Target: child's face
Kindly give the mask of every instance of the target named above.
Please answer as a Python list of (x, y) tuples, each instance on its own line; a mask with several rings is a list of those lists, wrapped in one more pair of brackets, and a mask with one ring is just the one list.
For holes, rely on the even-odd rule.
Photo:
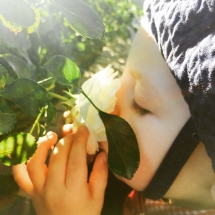
[[(189, 109), (174, 78), (160, 53), (156, 43), (144, 27), (141, 26), (132, 45), (127, 61), (125, 70), (121, 78), (121, 87), (117, 93), (117, 103), (114, 113), (125, 119), (132, 127), (136, 135), (140, 151), (140, 164), (134, 176), (131, 180), (127, 180), (118, 176), (117, 177), (136, 190), (141, 191), (145, 189), (156, 171), (171, 145), (184, 125), (190, 117)], [(165, 195), (166, 198), (171, 198), (173, 203), (185, 208), (190, 207), (196, 209), (215, 208), (214, 201), (211, 196), (210, 186), (214, 183), (214, 173), (211, 166), (211, 162), (206, 153), (204, 145), (200, 142), (168, 191)], [(108, 144), (104, 142), (100, 146), (106, 151), (108, 151)], [(211, 195), (215, 196), (214, 191)]]
[[(139, 145), (141, 158), (139, 167), (132, 180), (127, 180), (123, 178), (121, 180), (125, 182), (130, 186), (137, 190), (143, 190), (148, 184), (165, 155), (171, 145), (181, 129), (190, 116), (188, 107), (184, 100), (180, 90), (175, 80), (161, 55), (157, 46), (153, 39), (143, 26), (141, 26), (133, 43), (127, 62), (125, 70), (121, 78), (121, 87), (117, 93), (118, 100), (117, 101), (115, 113), (126, 120), (132, 127), (136, 135)], [(107, 152), (107, 144), (103, 143), (102, 146)]]

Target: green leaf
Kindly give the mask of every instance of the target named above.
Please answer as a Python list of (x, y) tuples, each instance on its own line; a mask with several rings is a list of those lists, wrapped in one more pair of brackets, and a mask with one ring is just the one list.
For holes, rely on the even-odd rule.
[(0, 89), (3, 89), (5, 86), (9, 75), (7, 69), (6, 71), (6, 67), (5, 69), (1, 64), (0, 66)]
[(48, 62), (45, 63), (44, 67), (56, 81), (58, 83), (62, 85), (69, 86), (71, 86), (76, 81), (80, 79), (81, 75), (79, 68), (75, 63), (68, 58), (63, 56), (58, 55), (49, 59)]
[(31, 6), (29, 3), (24, 0), (15, 1), (13, 0), (1, 0), (0, 3), (1, 7), (0, 8), (0, 19), (4, 24), (6, 26), (12, 31), (15, 33), (17, 33), (23, 29), (24, 28), (28, 28), (34, 26), (36, 22), (38, 22), (38, 16), (35, 11)]
[(128, 123), (123, 119), (118, 116), (105, 113), (106, 112), (99, 111), (99, 115), (105, 125), (108, 142), (108, 164), (111, 170), (115, 173), (124, 178), (131, 179), (136, 171), (139, 165), (140, 159), (139, 149), (136, 137), (132, 129)]
[(12, 109), (10, 108), (12, 108), (10, 104), (9, 105), (5, 98), (1, 97), (0, 98), (0, 105), (1, 103), (0, 108), (0, 112), (5, 113), (9, 113), (13, 114), (14, 113)]
[(101, 18), (99, 16), (87, 3), (81, 0), (53, 0), (58, 6), (64, 17), (73, 29), (83, 36), (85, 37), (97, 39), (102, 39), (104, 35), (104, 25)]
[(31, 74), (30, 69), (28, 65), (25, 61), (20, 58), (15, 56), (16, 55), (6, 54), (5, 55), (1, 55), (1, 57), (3, 57), (12, 68), (19, 78), (29, 78), (29, 79), (31, 78)]
[(31, 134), (25, 133), (17, 133), (9, 136), (1, 142), (0, 143), (0, 160), (7, 166), (14, 165), (22, 163), (24, 163), (33, 155), (37, 148), (36, 139)]
[(31, 43), (30, 41), (24, 33), (20, 32), (16, 34), (16, 35), (12, 32), (6, 27), (1, 23), (0, 24), (0, 33), (1, 31), (0, 37), (8, 46), (17, 48), (21, 48), (23, 50), (27, 50), (31, 48)]
[(45, 110), (46, 124), (48, 124), (55, 118), (56, 114), (56, 109), (54, 105), (50, 102), (49, 103), (46, 107)]
[(3, 134), (10, 132), (13, 128), (15, 123), (16, 123), (16, 118), (15, 114), (7, 113), (1, 113), (0, 111), (0, 135)]
[(35, 117), (40, 113), (40, 109), (45, 106), (46, 106), (49, 101), (49, 95), (47, 91), (44, 88), (34, 81), (29, 79), (21, 78), (23, 79), (18, 79), (13, 82), (2, 90), (0, 90), (0, 96), (4, 97), (12, 101), (16, 104), (26, 113), (31, 116)]

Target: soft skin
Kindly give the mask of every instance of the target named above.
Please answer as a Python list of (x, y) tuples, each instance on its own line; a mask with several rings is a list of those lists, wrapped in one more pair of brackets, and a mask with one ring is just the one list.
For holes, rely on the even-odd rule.
[[(153, 176), (174, 140), (183, 126), (190, 117), (189, 109), (173, 76), (161, 55), (157, 45), (151, 35), (146, 25), (143, 22), (133, 42), (127, 61), (126, 67), (121, 79), (121, 87), (117, 93), (118, 98), (114, 114), (116, 114), (125, 119), (132, 127), (136, 135), (140, 150), (140, 165), (134, 176), (131, 180), (120, 179), (130, 186), (139, 191), (144, 190)], [(201, 142), (190, 158), (165, 196), (167, 198), (171, 198), (173, 202), (180, 206), (197, 209), (210, 208), (215, 207), (215, 204), (210, 193), (210, 189), (215, 179), (210, 160), (206, 154), (204, 146)], [(106, 151), (108, 151), (106, 143), (102, 143), (101, 146)], [(132, 105), (134, 100), (141, 109), (136, 105)]]
[(39, 146), (36, 152), (26, 165), (24, 164), (20, 164), (13, 167), (14, 178), (22, 189), (29, 194), (33, 202), (37, 215), (57, 215), (61, 214), (66, 215), (99, 215), (102, 209), (104, 198), (104, 194), (107, 181), (108, 167), (107, 169), (106, 155), (104, 152), (100, 153), (97, 157), (88, 182), (88, 174), (86, 150), (87, 141), (89, 134), (88, 130), (84, 127), (80, 127), (76, 134), (70, 133), (58, 142), (51, 154), (48, 167), (45, 163), (49, 149), (57, 142), (57, 135), (54, 133), (50, 133), (39, 140)]

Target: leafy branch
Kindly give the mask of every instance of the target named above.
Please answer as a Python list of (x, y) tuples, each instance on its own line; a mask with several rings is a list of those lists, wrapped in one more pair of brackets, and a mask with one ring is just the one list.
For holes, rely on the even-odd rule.
[[(5, 53), (0, 55), (0, 100), (5, 104), (0, 107), (0, 137), (3, 137), (0, 143), (0, 161), (7, 165), (12, 165), (25, 162), (33, 155), (37, 147), (37, 138), (44, 133), (38, 129), (37, 137), (32, 136), (37, 127), (43, 126), (44, 128), (55, 118), (55, 102), (61, 102), (71, 109), (75, 105), (74, 98), (70, 96), (71, 92), (73, 88), (79, 89), (79, 93), (83, 94), (96, 109), (105, 126), (109, 145), (108, 163), (111, 170), (123, 177), (131, 179), (139, 164), (139, 150), (135, 134), (128, 123), (120, 117), (102, 112), (81, 88), (80, 85), (81, 72), (77, 64), (69, 58), (62, 55), (55, 55), (49, 58), (47, 62), (43, 64), (42, 69), (44, 73), (42, 78), (38, 80), (32, 72), (34, 66), (26, 60), (26, 50), (20, 49), (21, 58), (13, 54)], [(58, 12), (62, 13), (67, 23), (80, 34), (84, 37), (102, 39), (104, 34), (104, 25), (98, 14), (85, 1), (79, 0), (50, 0), (50, 4), (55, 7)], [(22, 7), (15, 0), (3, 0), (0, 10), (0, 19), (7, 28), (21, 38), (27, 39), (23, 36), (26, 31), (31, 31), (39, 25), (39, 10), (24, 0), (20, 0)], [(20, 132), (14, 134), (13, 129), (16, 124), (16, 115), (13, 111), (14, 104), (27, 115), (34, 118), (33, 125), (28, 133)], [(57, 92), (57, 86), (62, 86), (67, 96)], [(45, 117), (46, 121), (42, 123), (41, 119)], [(15, 14), (13, 8), (17, 8)], [(4, 12), (7, 7), (7, 13)]]
[(32, 134), (36, 126), (36, 124), (37, 126), (41, 118), (45, 111), (45, 107), (43, 107), (37, 117), (29, 133), (30, 134)]

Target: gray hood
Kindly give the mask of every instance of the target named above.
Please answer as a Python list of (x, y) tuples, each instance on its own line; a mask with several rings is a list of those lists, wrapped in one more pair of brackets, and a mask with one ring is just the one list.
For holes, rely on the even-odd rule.
[(150, 24), (152, 33), (164, 58), (176, 80), (188, 105), (200, 139), (205, 145), (208, 154), (212, 161), (214, 171), (215, 169), (215, 0), (145, 0), (144, 5), (144, 15)]

